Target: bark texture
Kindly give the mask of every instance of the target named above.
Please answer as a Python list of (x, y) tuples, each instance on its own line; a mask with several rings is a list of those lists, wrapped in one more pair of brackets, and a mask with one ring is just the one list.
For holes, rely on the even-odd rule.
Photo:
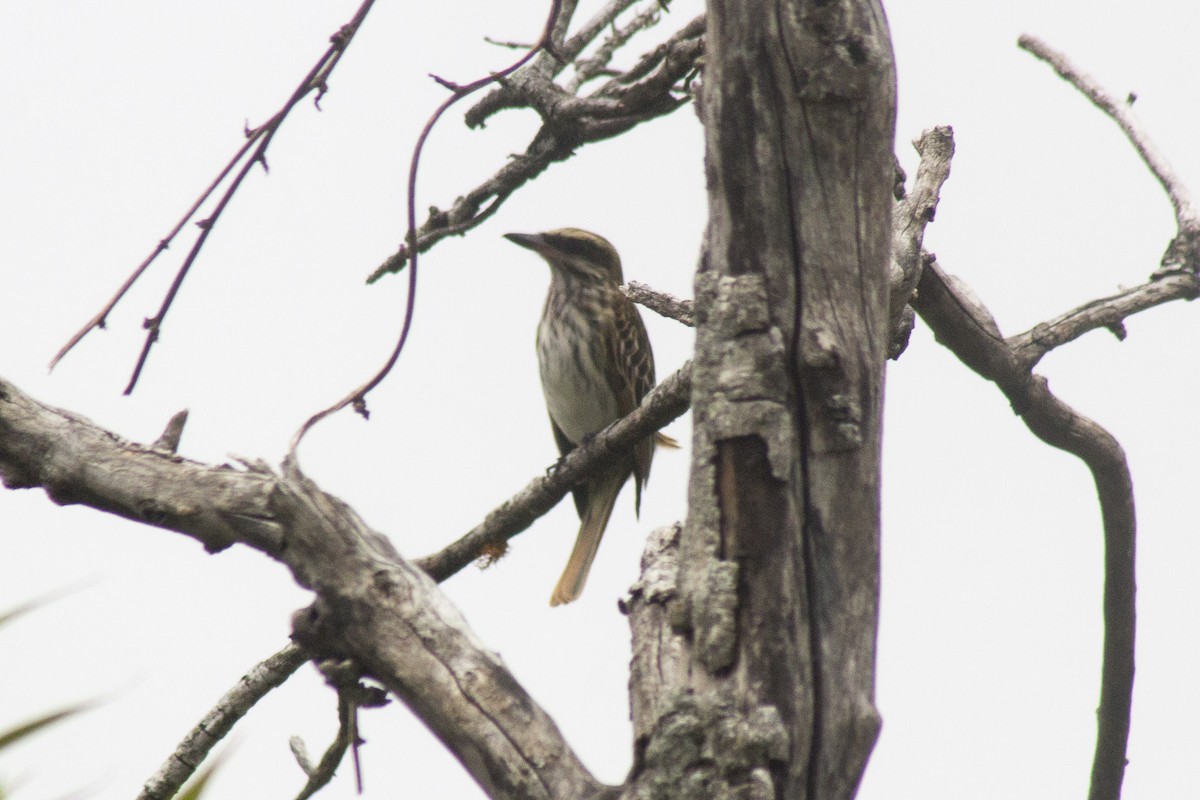
[(687, 661), (660, 674), (669, 695), (637, 718), (639, 797), (720, 797), (847, 798), (854, 795), (880, 725), (873, 701), (878, 592), (880, 427), (884, 366), (889, 336), (887, 290), (891, 243), (895, 87), (892, 51), (883, 12), (877, 1), (783, 2), (715, 0), (709, 4), (702, 115), (706, 129), (710, 219), (696, 285), (697, 350), (693, 380), (695, 432), (688, 521), (682, 534), (679, 582), (668, 611)]
[(554, 723), (512, 676), (497, 655), (483, 647), (428, 574), (401, 557), (384, 536), (366, 526), (353, 510), (309, 481), (290, 458), (281, 476), (256, 463), (243, 470), (221, 465), (207, 465), (124, 440), (81, 417), (40, 404), (0, 378), (0, 479), (7, 488), (42, 487), (57, 504), (81, 504), (192, 536), (212, 552), (240, 543), (256, 548), (285, 565), (300, 585), (316, 592), (314, 603), (294, 615), (293, 637), (310, 658), (348, 660), (407, 703), (469, 771), (489, 797), (516, 800), (607, 797), (617, 792), (597, 782), (563, 739)]

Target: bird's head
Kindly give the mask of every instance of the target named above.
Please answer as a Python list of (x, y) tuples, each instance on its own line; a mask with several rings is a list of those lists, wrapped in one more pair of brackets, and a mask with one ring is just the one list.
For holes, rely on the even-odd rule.
[(513, 233), (505, 234), (505, 238), (542, 256), (555, 274), (567, 280), (578, 279), (590, 281), (611, 283), (617, 285), (623, 283), (623, 275), (619, 255), (613, 246), (604, 238), (596, 234), (576, 228), (563, 228), (539, 234), (527, 234)]

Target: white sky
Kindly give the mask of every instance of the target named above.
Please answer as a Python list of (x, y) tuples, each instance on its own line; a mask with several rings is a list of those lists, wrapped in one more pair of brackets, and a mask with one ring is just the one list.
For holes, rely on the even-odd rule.
[[(47, 377), (47, 360), (151, 249), (240, 143), (242, 122), (259, 123), (277, 108), (359, 2), (80, 2), (0, 3), (0, 373), (43, 401), (71, 409), (138, 441), (153, 440), (176, 409), (192, 410), (180, 453), (216, 463), (234, 454), (277, 462), (297, 424), (365, 378), (390, 349), (403, 301), (402, 280), (364, 288), (363, 279), (403, 238), (403, 181), (414, 136), (443, 93), (425, 74), (469, 81), (511, 58), (481, 38), (530, 39), (541, 26), (541, 3), (379, 4), (333, 78), (321, 114), (301, 106), (270, 149), (271, 175), (254, 174), (229, 209), (187, 282), (134, 396), (121, 397), (142, 332), (189, 240), (181, 239), (98, 332)], [(1091, 480), (1079, 463), (1034, 441), (997, 391), (963, 367), (919, 325), (908, 353), (888, 370), (883, 592), (878, 688), (884, 728), (860, 798), (1060, 798), (1086, 795), (1098, 692), (1101, 536)], [(897, 152), (913, 174), (910, 140), (932, 124), (953, 124), (959, 152), (927, 245), (989, 305), (1008, 334), (1150, 275), (1173, 231), (1169, 204), (1112, 123), (1014, 44), (1019, 32), (1036, 33), (1122, 96), (1136, 90), (1140, 117), (1184, 179), (1200, 191), (1200, 109), (1193, 3), (890, 2), (900, 84)], [(499, 235), (570, 225), (601, 231), (621, 248), (628, 277), (687, 296), (705, 217), (701, 130), (690, 108), (615, 141), (589, 146), (524, 189), (469, 238), (445, 242), (423, 258), (416, 330), (396, 372), (370, 397), (371, 423), (346, 413), (314, 430), (301, 451), (304, 468), (412, 556), (425, 555), (464, 532), (555, 459), (536, 375), (532, 338), (548, 279), (545, 268)], [(212, 558), (188, 538), (49, 502), (42, 492), (0, 492), (0, 609), (70, 586), (73, 594), (0, 631), (0, 728), (66, 702), (101, 697), (102, 707), (3, 756), (0, 782), (35, 800), (82, 789), (102, 800), (131, 797), (190, 727), (243, 672), (286, 642), (289, 614), (309, 600), (282, 568), (241, 547)], [(1196, 309), (1181, 302), (1131, 319), (1126, 343), (1096, 332), (1050, 356), (1040, 369), (1063, 399), (1109, 428), (1128, 450), (1140, 521), (1138, 681), (1125, 798), (1139, 800), (1195, 795), (1200, 550), (1192, 506), (1197, 468)], [(619, 782), (629, 767), (628, 630), (615, 602), (634, 579), (644, 533), (683, 515), (688, 453), (659, 453), (639, 523), (623, 495), (582, 601), (553, 611), (546, 603), (578, 526), (566, 502), (513, 542), (511, 556), (489, 571), (467, 570), (444, 587), (602, 779)], [(290, 797), (303, 784), (286, 739), (300, 733), (317, 753), (335, 732), (334, 699), (308, 666), (240, 724), (212, 797)], [(366, 797), (481, 797), (472, 781), (406, 710), (395, 706), (364, 715)], [(419, 207), (446, 206), (525, 145), (536, 118), (520, 111), (470, 133), (451, 114), (434, 134), (423, 165)], [(661, 377), (687, 358), (691, 333), (646, 312)], [(351, 797), (354, 784), (346, 770), (323, 797)], [(670, 23), (683, 24), (700, 4), (675, 0)], [(687, 417), (667, 430), (687, 441)]]

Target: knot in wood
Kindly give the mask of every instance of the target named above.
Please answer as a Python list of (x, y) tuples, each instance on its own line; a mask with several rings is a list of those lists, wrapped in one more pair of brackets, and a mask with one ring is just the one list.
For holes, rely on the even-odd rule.
[(802, 364), (807, 368), (817, 370), (831, 370), (840, 368), (841, 356), (840, 348), (834, 336), (826, 328), (814, 328), (806, 330), (802, 338), (800, 357)]
[(1158, 278), (1171, 273), (1185, 272), (1193, 275), (1200, 274), (1200, 229), (1193, 225), (1182, 229), (1171, 241), (1168, 245), (1161, 260), (1161, 266), (1151, 277)]

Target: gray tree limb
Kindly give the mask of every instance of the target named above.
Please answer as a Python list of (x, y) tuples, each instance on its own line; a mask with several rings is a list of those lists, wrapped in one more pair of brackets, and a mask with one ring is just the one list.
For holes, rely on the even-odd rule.
[[(514, 156), (491, 177), (455, 200), (447, 210), (433, 209), (416, 233), (417, 248), (423, 253), (447, 236), (464, 234), (494, 214), (512, 192), (539, 175), (552, 164), (567, 159), (582, 145), (617, 136), (645, 121), (670, 113), (688, 101), (686, 96), (675, 96), (674, 87), (695, 68), (703, 52), (704, 16), (700, 16), (647, 53), (633, 67), (609, 80), (592, 94), (582, 97), (570, 93), (551, 79), (556, 72), (542, 58), (506, 79), (504, 87), (483, 100), (467, 113), (467, 124), (478, 125), (501, 108), (526, 107), (536, 109), (544, 122), (523, 153)], [(407, 258), (407, 245), (403, 245), (368, 277), (368, 283), (404, 268)], [(569, 43), (593, 29), (588, 26)], [(621, 4), (613, 3), (601, 15)], [(567, 53), (577, 52), (571, 44)], [(601, 29), (595, 29), (591, 36), (597, 36)]]
[(290, 461), (279, 476), (259, 465), (247, 470), (205, 465), (126, 441), (81, 418), (37, 403), (6, 382), (0, 380), (0, 477), (9, 488), (43, 487), (57, 503), (80, 503), (195, 537), (213, 552), (238, 542), (259, 549), (288, 567), (299, 584), (316, 592), (316, 601), (294, 619), (294, 637), (310, 656), (350, 658), (412, 708), (459, 759), (490, 796), (498, 798), (568, 798), (595, 796), (604, 790), (583, 766), (544, 711), (527, 695), (495, 655), (482, 646), (426, 573), (401, 558), (385, 537), (367, 527), (348, 506), (321, 491)]
[(1018, 38), (1018, 46), (1051, 66), (1060, 76), (1083, 94), (1118, 125), (1167, 194), (1173, 206), (1181, 231), (1189, 227), (1195, 230), (1200, 219), (1190, 193), (1167, 161), (1158, 150), (1133, 114), (1130, 103), (1120, 102), (1091, 77), (1071, 63), (1067, 57), (1032, 35), (1024, 34)]
[(1038, 438), (1081, 459), (1092, 472), (1101, 506), (1105, 543), (1104, 638), (1097, 740), (1089, 799), (1094, 800), (1117, 800), (1120, 796), (1128, 736), (1134, 673), (1136, 520), (1131, 476), (1122, 447), (1108, 431), (1059, 400), (999, 334), (999, 329), (988, 311), (962, 284), (944, 273), (934, 259), (925, 264), (914, 305), (921, 319), (929, 325), (938, 339), (974, 371), (997, 385), (1010, 401), (1014, 410)]
[[(43, 487), (56, 503), (78, 503), (193, 536), (213, 553), (239, 541), (286, 562), (318, 591), (318, 602), (296, 622), (298, 635), (319, 651), (354, 652), (362, 645), (357, 612), (376, 600), (361, 595), (397, 587), (424, 598), (420, 584), (381, 536), (369, 531), (337, 500), (321, 494), (291, 464), (282, 478), (257, 463), (246, 469), (200, 464), (172, 454), (171, 445), (142, 447), (71, 414), (40, 405), (0, 379), (0, 477), (9, 488)], [(1124, 317), (1166, 301), (1198, 296), (1191, 204), (1171, 170), (1156, 169), (1152, 158), (1148, 163), (1160, 180), (1177, 187), (1172, 197), (1181, 231), (1148, 284), (1088, 303), (1006, 341), (985, 308), (925, 255), (917, 259), (918, 307), (940, 337), (970, 366), (1001, 386), (1037, 436), (1082, 457), (1092, 469), (1100, 495), (1106, 535), (1105, 654), (1099, 736), (1093, 778), (1093, 798), (1118, 796), (1127, 733), (1133, 645), (1133, 496), (1123, 452), (1111, 436), (1058, 401), (1030, 371), (1045, 352), (1099, 326), (1119, 331)], [(729, 596), (738, 592), (738, 571), (717, 566), (706, 572), (700, 592), (682, 592), (670, 561), (677, 532), (670, 528), (653, 539), (658, 564), (636, 587), (627, 605), (635, 617), (644, 601), (654, 638), (635, 635), (634, 676), (654, 669), (658, 686), (676, 686), (687, 679), (710, 689), (721, 676), (697, 672), (693, 667), (719, 665), (740, 642), (727, 636), (746, 620), (730, 616)], [(689, 703), (638, 687), (633, 688), (640, 767), (650, 771), (652, 756), (707, 735), (705, 747), (728, 746), (714, 767), (733, 775), (750, 760), (766, 766), (744, 773), (747, 787), (773, 786), (794, 745), (777, 707), (763, 703), (741, 720), (730, 716), (728, 707), (693, 693)], [(504, 511), (443, 552), (420, 561), (432, 574), (446, 576), (479, 556), (483, 546), (516, 534), (625, 440), (633, 441), (687, 407), (692, 374), (686, 369), (666, 381), (650, 405), (576, 453), (558, 474), (532, 482)], [(949, 167), (949, 151), (927, 134), (915, 188), (893, 221), (892, 316), (914, 275), (912, 264)], [(313, 526), (341, 527), (344, 539), (356, 541), (356, 579), (344, 585), (310, 564), (293, 565), (280, 555), (284, 544), (291, 545), (296, 514), (314, 513)], [(732, 283), (700, 284), (709, 324), (762, 337), (759, 288), (740, 277)], [(566, 796), (538, 792), (612, 792), (596, 784), (570, 755), (553, 764), (532, 786), (518, 785), (520, 769), (501, 770), (489, 789), (501, 797), (528, 790), (531, 796)], [(493, 742), (484, 747), (484, 761), (509, 765), (562, 752), (555, 734), (534, 718), (536, 734), (505, 746)], [(422, 664), (390, 663), (391, 652), (364, 650), (398, 685), (474, 642), (458, 631)], [(530, 717), (502, 714), (489, 725), (477, 719), (446, 743), (461, 757), (509, 724), (528, 727)], [(367, 565), (384, 565), (380, 587), (362, 583)], [(502, 707), (525, 706), (523, 691), (504, 698), (487, 698)], [(737, 385), (721, 387), (730, 399), (741, 402), (756, 399)], [(775, 467), (770, 449), (766, 465), (734, 461), (732, 472)], [(384, 605), (395, 624), (407, 624), (407, 611)], [(846, 752), (865, 755), (870, 745), (860, 735)], [(653, 291), (631, 286), (641, 301), (655, 302)], [(724, 254), (744, 255), (718, 236)], [(668, 716), (682, 725), (673, 732), (662, 729)], [(873, 710), (859, 705), (860, 719), (870, 723)], [(484, 659), (482, 669), (491, 676), (496, 665)], [(830, 113), (819, 101), (812, 117)], [(925, 162), (932, 156), (945, 157), (944, 166)], [(444, 713), (453, 700), (425, 713)], [(844, 781), (850, 772), (835, 773), (827, 779)], [(835, 404), (834, 411), (851, 414), (855, 409)], [(817, 336), (815, 352), (829, 354)], [(720, 457), (738, 456), (736, 445)], [(1135, 126), (1130, 138), (1145, 138)], [(819, 653), (834, 661), (841, 653)], [(768, 329), (767, 351), (775, 347)], [(821, 678), (812, 672), (814, 691)], [(446, 685), (451, 695), (463, 688)]]
[(684, 413), (690, 404), (692, 385), (692, 366), (690, 361), (649, 392), (635, 412), (609, 426), (586, 444), (573, 450), (548, 475), (536, 478), (518, 493), (492, 510), (478, 526), (437, 553), (418, 559), (415, 563), (439, 581), (470, 564), (486, 552), (502, 553), (506, 541), (530, 526), (535, 520), (552, 508), (573, 488), (605, 462), (630, 449), (636, 443)]
[(272, 690), (283, 684), (309, 657), (298, 645), (290, 644), (251, 669), (233, 688), (228, 691), (181, 742), (160, 768), (145, 784), (137, 800), (169, 800), (174, 797), (207, 756), (211, 750), (256, 703)]
[[(954, 151), (952, 131), (943, 128), (926, 131), (915, 144), (923, 157), (912, 197), (925, 197), (924, 203), (899, 204), (896, 213), (895, 263), (905, 263), (917, 247), (917, 292), (909, 294), (913, 306), (941, 342), (981, 376), (996, 383), (1034, 434), (1047, 443), (1078, 456), (1091, 470), (1097, 486), (1105, 532), (1104, 642), (1098, 731), (1090, 795), (1091, 800), (1115, 800), (1120, 797), (1132, 702), (1135, 632), (1135, 562), (1136, 522), (1131, 478), (1122, 448), (1107, 431), (1061, 402), (1050, 392), (1045, 380), (1031, 373), (1036, 360), (1013, 339), (1005, 341), (992, 315), (962, 283), (944, 274), (933, 257), (920, 249), (920, 233), (928, 215), (922, 208), (934, 209)], [(1057, 332), (1060, 342), (1087, 323), (1078, 311), (1049, 322), (1036, 345), (1047, 347)], [(1097, 312), (1113, 311), (1119, 304), (1098, 300)], [(1170, 274), (1162, 278), (1175, 284), (1185, 276)]]

